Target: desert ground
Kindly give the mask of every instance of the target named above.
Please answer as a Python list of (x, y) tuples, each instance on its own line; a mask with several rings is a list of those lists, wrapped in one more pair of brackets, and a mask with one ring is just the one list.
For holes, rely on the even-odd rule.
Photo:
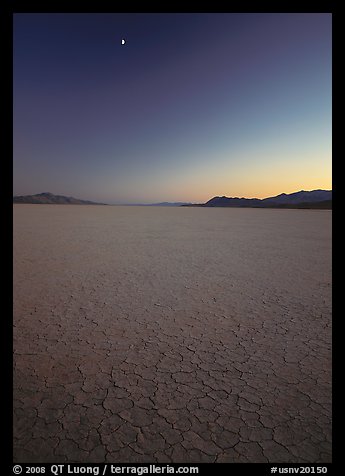
[(244, 209), (59, 205), (14, 205), (14, 462), (123, 462), (197, 463), (204, 462), (331, 462), (331, 210)]

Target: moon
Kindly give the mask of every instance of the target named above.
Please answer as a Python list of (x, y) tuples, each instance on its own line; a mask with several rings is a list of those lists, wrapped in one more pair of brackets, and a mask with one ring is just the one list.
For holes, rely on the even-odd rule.
[(126, 43), (125, 39), (122, 39), (121, 42), (122, 46), (123, 45)]

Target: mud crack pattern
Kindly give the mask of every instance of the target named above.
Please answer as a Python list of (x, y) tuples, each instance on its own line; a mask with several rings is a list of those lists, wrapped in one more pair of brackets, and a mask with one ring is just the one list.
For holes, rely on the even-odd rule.
[(14, 462), (193, 462), (331, 462), (331, 213), (324, 211), (286, 210), (152, 209), (117, 207), (19, 205), (14, 207)]

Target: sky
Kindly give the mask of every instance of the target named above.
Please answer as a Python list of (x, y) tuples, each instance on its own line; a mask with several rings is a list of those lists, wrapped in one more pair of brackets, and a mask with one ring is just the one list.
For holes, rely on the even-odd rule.
[(14, 120), (13, 157), (14, 196), (46, 192), (115, 204), (171, 201), (204, 202), (215, 196), (262, 198), (300, 190), (331, 189), (332, 159), (331, 123), (332, 67), (332, 15), (327, 13), (261, 13), (181, 14), (22, 13), (14, 15), (13, 61)]

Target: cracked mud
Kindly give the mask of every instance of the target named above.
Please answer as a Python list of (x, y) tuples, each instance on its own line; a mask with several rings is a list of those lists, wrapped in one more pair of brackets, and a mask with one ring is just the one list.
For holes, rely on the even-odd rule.
[(15, 205), (14, 210), (14, 462), (176, 462), (331, 462), (331, 213), (327, 211), (76, 206), (42, 205)]

